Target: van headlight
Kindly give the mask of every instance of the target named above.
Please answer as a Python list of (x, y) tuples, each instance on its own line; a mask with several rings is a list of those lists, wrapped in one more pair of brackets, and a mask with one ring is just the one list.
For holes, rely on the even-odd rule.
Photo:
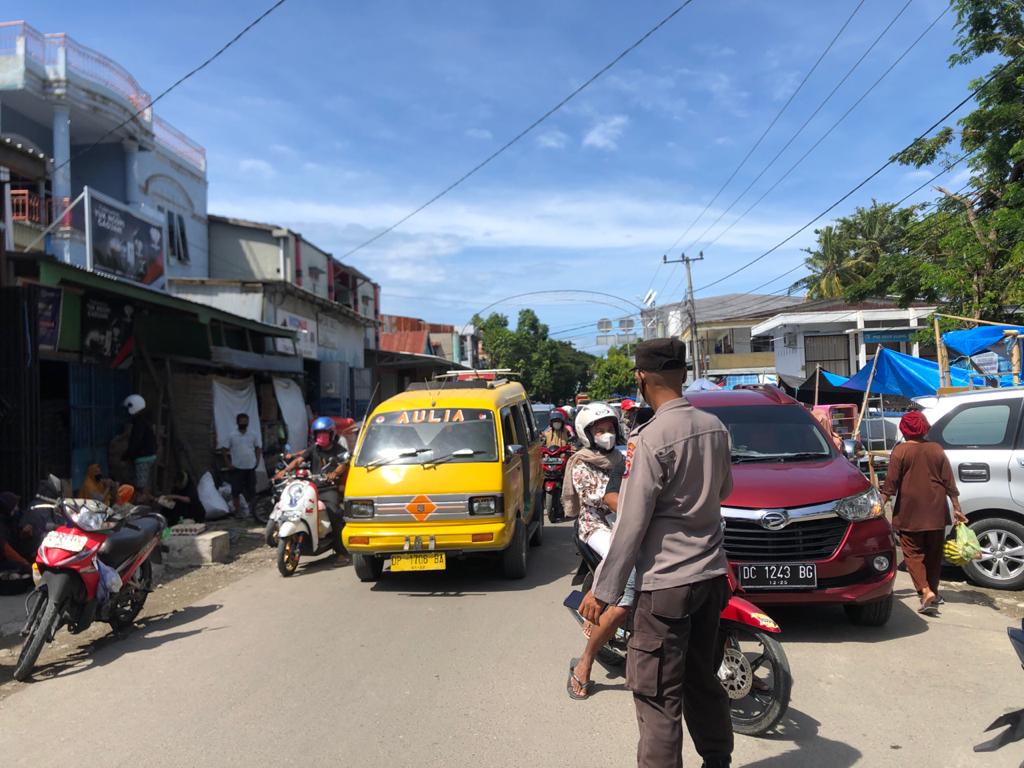
[(853, 522), (857, 522), (879, 517), (883, 514), (880, 493), (873, 487), (866, 492), (842, 499), (835, 505), (835, 511), (842, 519)]
[(499, 514), (502, 510), (502, 506), (500, 497), (490, 496), (474, 497), (469, 499), (469, 513), (472, 515), (486, 516)]
[(346, 515), (351, 518), (372, 518), (374, 515), (374, 502), (371, 500), (350, 500), (346, 502)]

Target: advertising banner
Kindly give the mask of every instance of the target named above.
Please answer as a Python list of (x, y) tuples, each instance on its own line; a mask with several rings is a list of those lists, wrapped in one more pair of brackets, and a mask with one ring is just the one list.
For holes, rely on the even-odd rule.
[(165, 288), (165, 236), (163, 223), (148, 217), (90, 189), (86, 199), (86, 237), (90, 269), (159, 289)]
[[(277, 314), (277, 325), (288, 328), (296, 332), (295, 346), (300, 355), (305, 358), (317, 359), (317, 325), (316, 320), (278, 309)], [(276, 343), (278, 351), (288, 353), (292, 351), (290, 339), (278, 339)]]
[(87, 297), (83, 297), (81, 326), (82, 340), (82, 353), (85, 360), (105, 364), (112, 368), (118, 368), (128, 364), (132, 355), (134, 343), (134, 307), (131, 303), (118, 299)]
[(38, 296), (37, 325), (38, 345), (40, 349), (52, 351), (57, 349), (59, 339), (62, 302), (62, 289), (53, 287), (40, 286)]

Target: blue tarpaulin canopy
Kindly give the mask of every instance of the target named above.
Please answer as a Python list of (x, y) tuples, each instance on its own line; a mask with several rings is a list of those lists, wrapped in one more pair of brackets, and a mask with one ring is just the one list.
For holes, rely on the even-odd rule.
[(820, 372), (821, 376), (834, 386), (844, 386), (847, 381), (847, 377), (821, 369)]
[[(907, 398), (936, 394), (940, 384), (939, 365), (935, 362), (918, 358), (880, 347), (877, 354), (877, 364), (870, 385), (870, 392), (881, 394), (900, 395)], [(985, 381), (977, 376), (972, 377), (968, 371), (958, 368), (949, 368), (951, 386), (957, 387), (976, 386), (985, 387)], [(842, 385), (846, 388), (865, 391), (871, 378), (872, 365), (868, 364)]]
[(942, 340), (947, 348), (965, 356), (971, 356), (984, 351), (990, 347), (1003, 341), (1005, 330), (1024, 332), (1024, 327), (1011, 325), (1004, 325), (1000, 326), (981, 326), (971, 329), (947, 332), (942, 335)]

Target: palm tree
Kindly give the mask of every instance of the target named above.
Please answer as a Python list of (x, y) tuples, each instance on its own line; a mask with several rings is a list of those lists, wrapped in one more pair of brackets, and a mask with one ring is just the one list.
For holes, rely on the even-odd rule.
[(842, 236), (836, 227), (830, 225), (816, 231), (818, 241), (816, 249), (803, 249), (809, 254), (804, 263), (811, 273), (798, 281), (791, 287), (790, 291), (805, 290), (810, 299), (829, 299), (842, 297), (846, 289), (859, 279), (861, 268), (865, 265), (862, 257), (854, 255), (851, 251), (848, 240)]

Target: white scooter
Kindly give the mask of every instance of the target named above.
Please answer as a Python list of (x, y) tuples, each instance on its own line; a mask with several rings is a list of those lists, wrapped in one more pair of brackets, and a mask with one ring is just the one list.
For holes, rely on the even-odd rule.
[(336, 464), (324, 468), (323, 474), (314, 475), (303, 469), (297, 471), (295, 477), (285, 485), (268, 523), (267, 543), (271, 544), (276, 539), (278, 569), (282, 576), (290, 576), (296, 571), (302, 555), (316, 556), (331, 550), (340, 555), (344, 550), (340, 530), (334, 530), (326, 510), (320, 508), (319, 489), (335, 486), (326, 480), (326, 475)]

